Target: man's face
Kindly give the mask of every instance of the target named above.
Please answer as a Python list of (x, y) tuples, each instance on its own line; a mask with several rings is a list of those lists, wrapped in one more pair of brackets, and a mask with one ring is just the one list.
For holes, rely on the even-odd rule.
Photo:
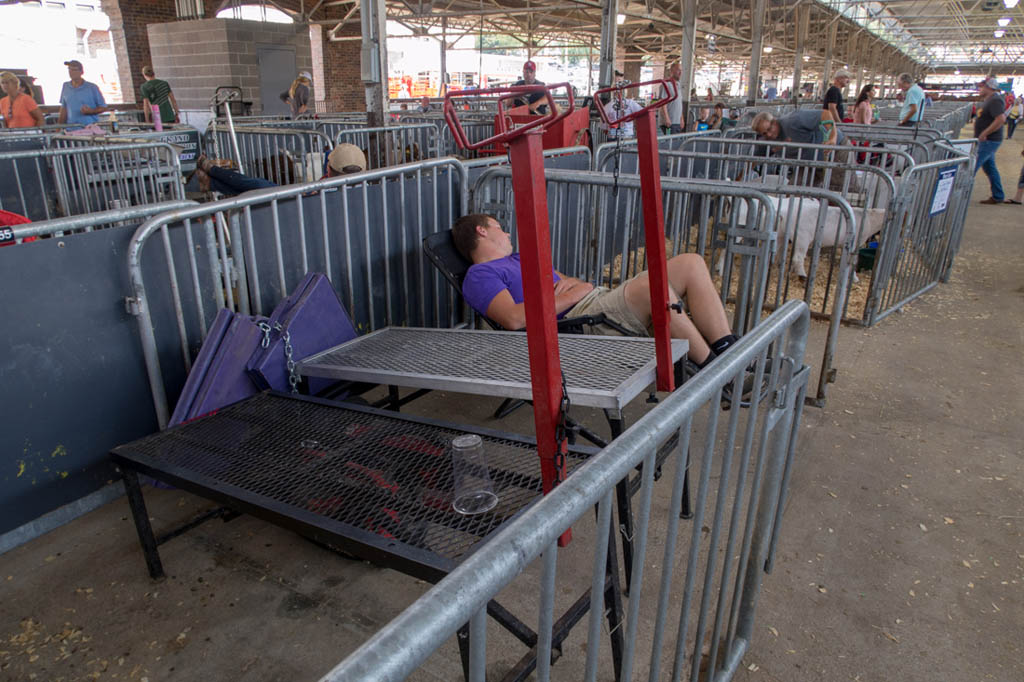
[(978, 88), (979, 92), (983, 98), (987, 99), (996, 91), (984, 84), (980, 84)]
[(898, 86), (905, 92), (910, 89), (912, 83), (909, 82), (899, 81)]
[(69, 76), (71, 80), (77, 80), (82, 78), (83, 72), (83, 68), (76, 65), (68, 65), (68, 70)]
[(492, 244), (502, 253), (507, 256), (513, 254), (513, 249), (509, 233), (505, 232), (500, 224), (495, 219), (490, 219), (484, 234), (480, 236), (480, 240), (485, 240)]
[(781, 126), (777, 120), (774, 120), (766, 123), (761, 123), (756, 131), (760, 137), (769, 140), (778, 140), (781, 134)]
[(430, 101), (428, 97), (425, 96), (421, 98), (421, 105), (425, 107), (429, 105)]
[(675, 64), (671, 67), (670, 74), (670, 78), (673, 80), (679, 80), (681, 77), (681, 67), (679, 64)]
[(837, 79), (836, 82), (837, 86), (841, 89), (845, 88), (849, 85), (851, 78), (843, 76)]
[(531, 84), (535, 82), (535, 70), (528, 67), (524, 67), (523, 72), (523, 79), (527, 84)]

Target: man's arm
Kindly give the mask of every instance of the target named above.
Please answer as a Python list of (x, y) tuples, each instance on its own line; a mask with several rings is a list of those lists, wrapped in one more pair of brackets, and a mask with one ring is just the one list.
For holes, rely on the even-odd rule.
[(175, 115), (174, 123), (180, 123), (180, 110), (172, 91), (168, 96), (173, 108)]
[(841, 123), (836, 103), (829, 101), (827, 111), (829, 111), (833, 121), (836, 123)]
[(984, 130), (979, 134), (978, 139), (980, 141), (985, 141), (989, 135), (1003, 126), (1005, 122), (1006, 118), (1005, 112), (994, 118), (993, 122)]
[[(495, 296), (489, 304), (486, 312), (487, 316), (495, 321), (507, 330), (522, 330), (526, 325), (525, 303), (515, 303), (508, 290), (504, 289)], [(555, 283), (555, 314), (560, 314), (570, 309), (586, 296), (594, 288), (590, 283), (572, 278), (564, 278)]]
[(58, 124), (63, 124), (67, 122), (67, 111), (66, 107), (62, 104), (59, 112), (58, 119)]
[(143, 108), (145, 120), (146, 123), (152, 123), (152, 105), (148, 98), (144, 97), (143, 100)]
[(36, 107), (29, 112), (33, 119), (35, 125), (40, 126), (44, 125), (45, 122), (44, 117), (37, 105)]
[(828, 131), (828, 137), (823, 142), (823, 144), (833, 145), (836, 144), (837, 134), (837, 127), (830, 111), (828, 110), (822, 110), (820, 119), (822, 123)]
[(910, 103), (908, 116), (900, 121), (901, 124), (910, 122), (914, 119), (917, 111), (917, 103)]

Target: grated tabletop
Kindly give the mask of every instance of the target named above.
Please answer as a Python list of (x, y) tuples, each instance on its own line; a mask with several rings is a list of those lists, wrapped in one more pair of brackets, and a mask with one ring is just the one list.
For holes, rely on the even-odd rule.
[[(299, 373), (309, 376), (522, 399), (532, 398), (526, 332), (389, 327), (357, 338), (299, 362)], [(621, 409), (654, 381), (656, 372), (655, 340), (648, 338), (572, 334), (559, 336), (560, 359), (570, 400), (577, 405), (609, 409)], [(672, 339), (672, 361), (682, 358), (688, 347), (687, 341)]]
[[(340, 541), (351, 540), (403, 557), (429, 578), (448, 571), (478, 543), (543, 494), (536, 446), (530, 439), (474, 427), (464, 427), (380, 410), (265, 392), (198, 419), (114, 448), (112, 454), (120, 464), (202, 493), (244, 503), (246, 510), (269, 512), (275, 521), (286, 518), (327, 532)], [(452, 510), (452, 469), (449, 448), (452, 438), (468, 432), (481, 435), (498, 505), (488, 513), (466, 516)], [(565, 462), (569, 473), (596, 449), (573, 446)]]

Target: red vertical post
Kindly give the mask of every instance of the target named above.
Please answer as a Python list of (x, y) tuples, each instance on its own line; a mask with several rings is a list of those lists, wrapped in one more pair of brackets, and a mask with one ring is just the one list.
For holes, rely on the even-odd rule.
[(656, 386), (659, 391), (674, 391), (674, 376), (671, 354), (671, 340), (669, 326), (668, 285), (662, 197), (660, 179), (660, 167), (654, 110), (647, 110), (634, 120), (638, 146), (638, 162), (641, 187), (646, 253), (648, 267), (653, 330), (657, 363)]
[(562, 385), (554, 294), (554, 284), (542, 149), (542, 129), (537, 129), (513, 139), (509, 143), (520, 258), (523, 280), (527, 338), (532, 384), (533, 405), (538, 452), (541, 462), (543, 489), (545, 495), (565, 478), (564, 461), (567, 447), (564, 439), (556, 441), (562, 398)]

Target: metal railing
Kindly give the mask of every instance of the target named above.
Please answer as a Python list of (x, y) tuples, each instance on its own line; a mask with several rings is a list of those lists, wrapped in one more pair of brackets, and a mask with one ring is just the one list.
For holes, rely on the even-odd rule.
[[(625, 152), (630, 153), (635, 157), (637, 153), (637, 142), (635, 138), (628, 138), (610, 142), (594, 145), (594, 170), (610, 172), (614, 169), (608, 167), (608, 159), (612, 158), (618, 153)], [(657, 136), (659, 153), (682, 148), (686, 140), (695, 139), (716, 139), (722, 136), (722, 130), (709, 130), (704, 131), (662, 135)], [(636, 165), (634, 162), (630, 168), (619, 168), (623, 172), (632, 173), (636, 172)]]
[[(522, 513), (455, 569), (322, 678), (322, 682), (369, 680), (391, 682), (405, 679), (467, 623), (469, 632), (468, 681), (481, 682), (497, 656), (489, 656), (486, 616), (490, 600), (508, 596), (521, 621), (537, 623), (536, 680), (549, 681), (554, 650), (561, 655), (554, 665), (583, 679), (660, 680), (671, 670), (673, 679), (729, 681), (752, 644), (758, 599), (765, 575), (771, 572), (797, 445), (807, 373), (802, 361), (809, 327), (806, 305), (792, 301), (752, 330), (738, 345), (664, 400), (606, 448), (575, 470), (567, 480)], [(611, 518), (616, 483), (642, 466), (628, 605), (622, 614), (615, 591), (606, 589), (607, 579), (617, 580), (606, 567), (618, 533)], [(587, 631), (578, 637), (583, 646), (564, 647), (553, 636), (557, 595), (576, 589), (590, 592)], [(756, 381), (767, 375), (772, 398), (722, 418), (719, 406), (723, 385), (741, 379), (747, 366), (753, 366)], [(654, 505), (656, 457), (659, 445), (677, 435), (681, 443), (662, 467), (669, 475), (661, 493), (672, 496)], [(697, 485), (693, 519), (684, 527), (679, 518), (686, 470)], [(574, 531), (573, 547), (559, 550), (556, 541), (570, 526)], [(607, 617), (611, 646), (606, 645), (601, 622)]]
[(367, 160), (368, 168), (381, 168), (439, 157), (439, 143), (437, 126), (429, 123), (387, 126), (370, 128), (363, 127), (339, 131), (335, 139), (336, 144), (348, 143), (353, 144), (363, 150)]
[(164, 143), (138, 143), (6, 152), (0, 153), (0, 208), (24, 215), (33, 220), (45, 220), (131, 206), (144, 205), (185, 198), (178, 155), (171, 145)]
[[(777, 214), (768, 195), (753, 187), (671, 179), (662, 180), (667, 257), (692, 252), (723, 264), (720, 292), (723, 301), (734, 300), (731, 328), (741, 335), (759, 321), (765, 299), (765, 286), (775, 242), (773, 230)], [(647, 263), (642, 219), (640, 176), (626, 174), (617, 178), (607, 173), (547, 169), (546, 174), (553, 266), (558, 272), (611, 289), (646, 269)], [(505, 166), (486, 169), (472, 186), (471, 211), (494, 215), (510, 233), (514, 246), (517, 242), (511, 171)], [(723, 197), (749, 206), (745, 216), (722, 214), (724, 203), (712, 201)]]
[[(160, 359), (180, 357), (186, 372), (217, 310), (224, 307), (246, 314), (266, 315), (309, 270), (323, 272), (332, 280), (358, 331), (367, 332), (386, 325), (452, 326), (461, 320), (462, 309), (454, 294), (422, 254), (421, 241), (429, 233), (448, 228), (466, 209), (467, 170), (454, 159), (440, 159), (294, 186), (252, 191), (236, 197), (159, 215), (139, 227), (126, 254), (133, 292), (129, 305), (138, 320), (148, 377), (160, 426), (166, 425), (170, 409)], [(142, 269), (146, 248), (157, 235), (163, 251), (162, 267)], [(152, 296), (169, 292), (171, 302), (162, 313), (151, 309)], [(156, 329), (177, 331), (174, 339), (164, 333), (159, 344)], [(144, 272), (161, 273), (145, 282)]]
[(24, 239), (34, 237), (60, 237), (71, 234), (83, 233), (105, 228), (122, 226), (158, 215), (167, 211), (199, 205), (195, 201), (185, 200), (173, 200), (153, 204), (109, 210), (36, 222), (4, 228), (11, 231), (11, 239), (20, 244)]
[(974, 182), (974, 150), (966, 151), (941, 144), (945, 158), (914, 166), (903, 175), (896, 200), (893, 219), (883, 235), (875, 259), (875, 271), (866, 313), (866, 323), (872, 325), (948, 278), (961, 241), (964, 223)]
[(238, 163), (240, 172), (248, 176), (262, 178), (281, 185), (314, 181), (323, 176), (327, 155), (333, 147), (331, 139), (319, 131), (307, 129), (264, 127), (234, 127), (234, 135), (237, 142), (237, 156), (230, 130), (212, 126), (207, 131), (207, 139), (203, 147), (214, 156), (223, 157), (228, 153)]

